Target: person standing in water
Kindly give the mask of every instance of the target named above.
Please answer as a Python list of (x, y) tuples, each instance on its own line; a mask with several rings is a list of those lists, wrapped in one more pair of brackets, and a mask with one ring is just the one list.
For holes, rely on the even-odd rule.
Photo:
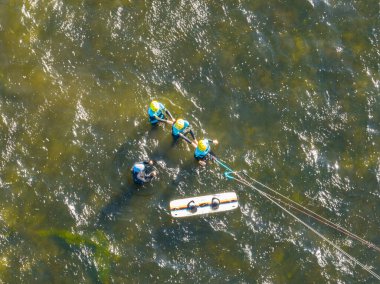
[[(150, 104), (148, 110), (149, 120), (152, 125), (156, 125), (160, 122), (164, 122), (167, 123), (172, 124), (175, 120), (169, 110), (167, 110), (163, 104), (155, 100), (153, 100)], [(165, 114), (169, 116), (171, 120), (167, 120)]]
[(205, 166), (207, 161), (217, 159), (211, 150), (211, 148), (210, 144), (218, 145), (218, 141), (216, 140), (205, 139), (205, 138), (201, 139), (197, 141), (190, 141), (186, 136), (181, 137), (195, 148), (194, 155), (195, 159), (198, 161), (201, 166)]
[(195, 149), (194, 154), (195, 159), (198, 160), (199, 164), (205, 167), (207, 159), (208, 160), (213, 160), (215, 157), (212, 151), (211, 152), (211, 148), (210, 144), (218, 145), (218, 141), (217, 140), (213, 140), (202, 138), (204, 139), (199, 140)]
[(153, 164), (153, 160), (148, 160), (150, 161), (146, 161), (136, 162), (131, 169), (133, 180), (135, 184), (140, 185), (149, 182), (156, 176), (157, 176), (157, 173), (154, 169), (153, 171), (151, 167)]
[(180, 137), (184, 138), (188, 143), (191, 143), (188, 138), (186, 139), (186, 135), (189, 134), (190, 134), (194, 141), (195, 140), (196, 140), (194, 133), (188, 121), (185, 120), (180, 118), (175, 121), (172, 126), (172, 135), (175, 140), (176, 140)]

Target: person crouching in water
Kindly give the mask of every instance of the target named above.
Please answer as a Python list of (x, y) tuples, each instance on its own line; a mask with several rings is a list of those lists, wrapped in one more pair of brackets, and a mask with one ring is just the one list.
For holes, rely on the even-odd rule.
[(192, 143), (191, 142), (186, 136), (188, 134), (190, 134), (194, 141), (195, 140), (196, 140), (194, 133), (188, 121), (185, 120), (180, 118), (175, 121), (172, 126), (172, 135), (175, 141), (180, 137), (184, 138), (188, 143)]
[[(149, 120), (150, 122), (153, 126), (158, 124), (159, 122), (163, 122), (171, 124), (173, 123), (174, 119), (171, 113), (167, 110), (163, 104), (155, 100), (153, 100), (150, 104), (148, 110)], [(170, 117), (171, 121), (166, 119), (165, 114), (165, 113)]]
[(154, 161), (150, 160), (148, 161), (136, 162), (133, 166), (131, 170), (133, 178), (134, 183), (138, 185), (141, 185), (145, 183), (150, 182), (156, 175), (157, 177), (157, 172), (153, 170), (152, 172), (151, 167), (152, 166)]

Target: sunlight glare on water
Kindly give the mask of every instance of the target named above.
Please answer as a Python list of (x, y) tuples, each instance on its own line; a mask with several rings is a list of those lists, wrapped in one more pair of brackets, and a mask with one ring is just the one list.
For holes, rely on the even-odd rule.
[[(139, 282), (146, 283), (221, 282), (244, 283), (374, 283), (376, 279), (253, 190), (225, 178), (217, 163), (201, 169), (194, 160), (192, 147), (181, 141), (174, 144), (168, 124), (153, 129), (149, 124), (146, 112), (150, 101), (156, 99), (163, 103), (175, 117), (188, 119), (198, 138), (218, 139), (220, 144), (212, 147), (215, 154), (235, 170), (246, 170), (247, 174), (295, 201), (379, 246), (380, 151), (379, 54), (378, 3), (371, 1), (328, 1), (310, 0), (288, 1), (141, 1), (93, 1), (57, 0), (51, 1), (0, 1), (0, 252), (0, 283), (49, 283), (53, 282), (120, 283)], [(169, 200), (235, 190), (239, 198), (239, 210), (184, 219), (172, 219), (169, 209)], [(340, 233), (306, 218), (302, 219), (379, 274), (379, 254)], [(133, 185), (130, 170), (134, 162), (150, 158), (156, 160), (159, 178), (142, 188)]]

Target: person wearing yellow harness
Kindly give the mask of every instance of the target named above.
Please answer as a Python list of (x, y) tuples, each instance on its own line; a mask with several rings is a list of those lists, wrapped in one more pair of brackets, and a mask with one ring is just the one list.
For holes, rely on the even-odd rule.
[[(155, 100), (153, 100), (150, 104), (148, 110), (149, 119), (151, 124), (153, 125), (157, 125), (160, 121), (163, 122), (171, 124), (174, 119), (171, 113), (167, 110), (163, 104)], [(166, 119), (165, 114), (165, 113), (170, 117), (171, 121)]]
[(172, 126), (172, 135), (175, 140), (176, 140), (180, 137), (184, 139), (187, 142), (191, 144), (192, 142), (185, 136), (188, 134), (190, 134), (194, 141), (195, 140), (196, 140), (194, 133), (188, 121), (185, 120), (180, 118), (175, 121)]

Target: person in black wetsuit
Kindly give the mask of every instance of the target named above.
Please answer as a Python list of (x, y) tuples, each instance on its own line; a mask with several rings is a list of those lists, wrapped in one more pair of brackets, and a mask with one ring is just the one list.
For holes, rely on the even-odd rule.
[(134, 183), (138, 185), (142, 185), (143, 184), (151, 181), (157, 174), (157, 172), (153, 170), (152, 172), (150, 165), (151, 167), (153, 164), (153, 160), (148, 160), (150, 161), (146, 161), (136, 162), (133, 166), (131, 170), (133, 178)]

